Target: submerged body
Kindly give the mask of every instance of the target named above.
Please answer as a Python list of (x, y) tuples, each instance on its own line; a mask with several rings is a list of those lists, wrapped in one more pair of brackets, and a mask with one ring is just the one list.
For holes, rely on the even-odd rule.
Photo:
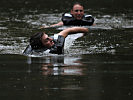
[(48, 50), (49, 53), (56, 54), (63, 54), (64, 50), (64, 48), (63, 50), (64, 46), (65, 38), (63, 36), (59, 35), (55, 35), (53, 39), (51, 37), (52, 42), (51, 40), (51, 47), (48, 48), (44, 47), (38, 49), (34, 49), (30, 46), (32, 45), (28, 45), (26, 49), (24, 50), (23, 54), (27, 55), (32, 54), (34, 54), (36, 51), (36, 53), (43, 52)]
[(94, 25), (94, 18), (90, 15), (85, 15), (84, 11), (84, 7), (79, 3), (75, 3), (72, 8), (70, 12), (70, 15), (69, 13), (65, 13), (63, 14), (61, 19), (63, 20), (59, 22), (59, 23), (48, 26), (43, 26), (40, 28), (44, 28), (58, 26), (64, 26), (62, 25), (66, 26), (70, 25), (68, 26), (89, 26)]
[(34, 52), (42, 52), (48, 50), (49, 50), (49, 53), (56, 54), (63, 54), (64, 48), (65, 39), (69, 34), (80, 33), (78, 32), (86, 33), (88, 32), (88, 28), (80, 27), (73, 27), (65, 29), (64, 30), (55, 35), (54, 34), (54, 38), (48, 37), (48, 35), (43, 32), (37, 33), (32, 36), (31, 35), (30, 41), (30, 45), (24, 50), (23, 54), (28, 55), (33, 53)]
[(63, 24), (66, 26), (71, 26), (69, 25), (78, 26), (89, 26), (93, 25), (94, 21), (94, 18), (90, 15), (84, 15), (82, 19), (78, 20), (75, 18), (74, 17), (72, 14), (66, 13), (64, 15), (63, 13), (62, 20)]

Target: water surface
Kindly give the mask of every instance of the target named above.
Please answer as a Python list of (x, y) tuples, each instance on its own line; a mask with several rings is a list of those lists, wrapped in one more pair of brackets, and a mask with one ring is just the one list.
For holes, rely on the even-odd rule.
[(50, 36), (68, 27), (57, 27), (44, 29), (40, 30), (39, 27), (43, 25), (50, 25), (59, 22), (61, 19), (61, 15), (65, 12), (69, 12), (70, 9), (65, 9), (71, 7), (73, 2), (70, 0), (66, 0), (62, 2), (59, 0), (40, 0), (20, 0), (22, 1), (14, 0), (15, 1), (9, 0), (1, 0), (0, 3), (1, 8), (0, 9), (0, 61), (0, 98), (3, 100), (15, 99), (24, 100), (60, 100), (64, 99), (75, 100), (126, 100), (132, 100), (133, 92), (133, 52), (133, 15), (132, 0), (109, 0), (111, 1), (103, 0), (100, 2), (97, 0), (88, 0), (90, 1), (83, 0), (82, 2), (85, 7), (85, 12), (93, 15), (95, 19), (96, 26), (92, 27), (88, 27), (90, 30), (89, 34), (81, 38), (77, 38), (80, 33), (76, 35), (72, 35), (68, 37), (65, 46), (65, 55), (51, 55), (47, 54), (26, 56), (22, 55), (22, 53), (28, 44), (30, 36), (36, 32), (41, 31), (46, 31)]

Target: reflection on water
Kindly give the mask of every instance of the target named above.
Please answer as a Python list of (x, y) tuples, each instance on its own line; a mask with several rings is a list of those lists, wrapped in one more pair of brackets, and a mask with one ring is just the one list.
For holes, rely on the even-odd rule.
[[(28, 57), (27, 62), (31, 67), (32, 65), (32, 63), (37, 63), (41, 64), (40, 67), (41, 65), (42, 74), (45, 75), (82, 75), (86, 74), (84, 73), (83, 72), (84, 67), (82, 67), (83, 65), (80, 61), (81, 58), (79, 57), (75, 57), (65, 56), (61, 55), (63, 56), (52, 55), (54, 56), (48, 56), (41, 58), (34, 58)], [(30, 68), (28, 71), (29, 72), (31, 72)]]
[(43, 65), (42, 66), (43, 73), (41, 74), (46, 75), (82, 75), (82, 69), (77, 67), (72, 67), (74, 66), (70, 67), (66, 67), (60, 68), (58, 67), (48, 68), (45, 64)]
[[(10, 99), (10, 98), (30, 100), (31, 98), (32, 100), (41, 99), (52, 100), (56, 98), (60, 100), (65, 99), (71, 99), (78, 100), (85, 99), (83, 100), (94, 99), (101, 99), (110, 97), (111, 99), (118, 98), (122, 100), (126, 99), (131, 100), (132, 96), (132, 88), (133, 80), (132, 82), (133, 75), (132, 71), (133, 71), (132, 65), (133, 65), (132, 59), (133, 59), (132, 55), (121, 55), (97, 54), (93, 54), (91, 55), (65, 56), (33, 57), (28, 57), (17, 55), (1, 55), (0, 60), (0, 81), (0, 95), (1, 99)], [(115, 95), (115, 97), (113, 96), (111, 95)]]
[(59, 22), (61, 18), (62, 13), (69, 12), (69, 9), (72, 4), (74, 0), (67, 0), (63, 1), (57, 0), (45, 0), (45, 4), (43, 0), (7, 0), (1, 0), (0, 3), (0, 46), (0, 96), (1, 100), (12, 100), (10, 99), (19, 100), (61, 100), (65, 99), (70, 100), (109, 100), (107, 99), (115, 100), (132, 100), (133, 94), (133, 38), (133, 17), (132, 0), (101, 0), (101, 2), (98, 0), (81, 0), (85, 6), (85, 12), (93, 15), (95, 19), (96, 26), (88, 27), (90, 31), (89, 34), (81, 38), (80, 33), (75, 35), (71, 35), (66, 39), (65, 50), (65, 55), (53, 55), (47, 54), (25, 56), (21, 54), (28, 44), (30, 36), (34, 33), (40, 31), (45, 31), (50, 35), (54, 34), (68, 27), (56, 27), (44, 29), (43, 30), (37, 29), (42, 25), (50, 25)]

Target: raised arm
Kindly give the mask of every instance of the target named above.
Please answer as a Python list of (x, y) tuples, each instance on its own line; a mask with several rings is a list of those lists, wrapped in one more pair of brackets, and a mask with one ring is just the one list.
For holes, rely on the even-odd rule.
[(68, 28), (64, 30), (57, 34), (61, 35), (66, 38), (69, 34), (73, 33), (77, 33), (81, 32), (84, 33), (88, 33), (89, 29), (88, 31), (88, 28), (80, 27), (71, 27), (73, 28)]

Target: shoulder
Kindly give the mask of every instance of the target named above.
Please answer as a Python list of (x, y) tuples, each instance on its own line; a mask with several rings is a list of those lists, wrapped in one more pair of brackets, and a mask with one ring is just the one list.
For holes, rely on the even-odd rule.
[(94, 19), (95, 18), (91, 15), (87, 14), (86, 16), (85, 14), (83, 19), (90, 20), (90, 19)]
[(66, 13), (62, 14), (62, 17), (71, 17), (73, 16), (69, 13)]
[(83, 19), (81, 20), (83, 21), (85, 25), (89, 25), (89, 26), (93, 25), (93, 24), (95, 20), (93, 16), (88, 14), (89, 15), (84, 15)]

